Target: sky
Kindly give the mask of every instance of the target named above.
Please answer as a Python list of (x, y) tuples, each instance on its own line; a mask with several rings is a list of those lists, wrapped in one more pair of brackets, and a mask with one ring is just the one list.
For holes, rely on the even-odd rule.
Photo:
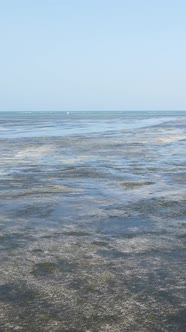
[(44, 111), (53, 110), (57, 111), (104, 110), (186, 110), (186, 0), (53, 0), (0, 0), (0, 111)]

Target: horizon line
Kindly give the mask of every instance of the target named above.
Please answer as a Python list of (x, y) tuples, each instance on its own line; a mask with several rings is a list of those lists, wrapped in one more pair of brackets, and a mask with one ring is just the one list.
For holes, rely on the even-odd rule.
[(103, 110), (86, 110), (82, 109), (84, 110), (0, 110), (0, 113), (13, 112), (22, 112), (26, 113), (37, 112), (177, 112), (185, 112), (186, 110), (186, 109), (165, 109), (159, 110), (155, 109), (151, 110), (146, 109), (122, 110), (115, 109)]

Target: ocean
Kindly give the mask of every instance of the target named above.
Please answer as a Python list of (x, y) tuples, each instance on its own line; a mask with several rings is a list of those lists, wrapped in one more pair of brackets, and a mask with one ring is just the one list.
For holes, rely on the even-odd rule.
[(54, 112), (0, 112), (0, 299), (0, 331), (51, 332), (156, 332), (181, 332), (186, 330), (186, 112), (182, 111), (96, 112)]

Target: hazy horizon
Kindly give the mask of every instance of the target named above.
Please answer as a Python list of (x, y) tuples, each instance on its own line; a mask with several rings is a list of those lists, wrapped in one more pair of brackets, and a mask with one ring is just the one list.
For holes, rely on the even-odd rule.
[(76, 112), (112, 112), (127, 112), (125, 113), (130, 112), (128, 113), (137, 112), (156, 112), (160, 113), (167, 112), (186, 112), (186, 110), (185, 109), (181, 110), (167, 110), (169, 109), (161, 110), (157, 110), (153, 109), (149, 110), (150, 109), (142, 110), (116, 110), (118, 109), (113, 110), (109, 109), (110, 110), (5, 110), (7, 111), (0, 110), (0, 113), (9, 112), (9, 113), (16, 112), (28, 113), (35, 112), (54, 112), (54, 113), (57, 112), (71, 113)]

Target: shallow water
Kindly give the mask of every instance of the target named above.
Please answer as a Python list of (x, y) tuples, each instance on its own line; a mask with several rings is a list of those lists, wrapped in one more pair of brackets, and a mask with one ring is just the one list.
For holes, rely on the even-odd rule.
[(185, 133), (186, 113), (182, 112), (78, 112), (18, 113), (0, 113), (0, 154), (1, 158), (0, 177), (0, 251), (0, 331), (75, 331), (128, 331), (133, 332), (148, 331), (186, 331), (185, 291), (186, 271), (185, 259), (186, 239), (186, 169), (186, 137)]

